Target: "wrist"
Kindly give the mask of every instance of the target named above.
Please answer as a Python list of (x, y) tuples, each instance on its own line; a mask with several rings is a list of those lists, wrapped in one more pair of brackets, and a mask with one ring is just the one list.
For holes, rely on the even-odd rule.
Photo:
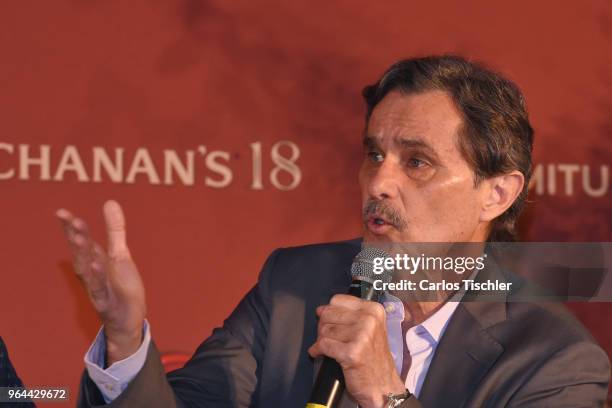
[(382, 401), (378, 406), (382, 408), (386, 408), (388, 405), (389, 395), (401, 395), (407, 392), (405, 385), (397, 373), (394, 372), (388, 386), (383, 390)]
[(388, 394), (386, 400), (384, 408), (397, 408), (403, 405), (412, 395), (406, 388), (403, 393), (395, 394), (391, 394), (393, 393)]
[(142, 343), (144, 334), (143, 331), (143, 325), (139, 329), (129, 332), (116, 332), (109, 330), (105, 327), (104, 331), (106, 340), (106, 365), (107, 367), (118, 361), (123, 360), (134, 354), (138, 350)]
[(406, 393), (406, 388), (404, 384), (396, 373), (394, 373), (395, 375), (391, 378), (387, 384), (383, 386), (373, 394), (372, 394), (367, 403), (361, 403), (360, 406), (366, 408), (387, 408), (388, 396), (391, 395), (400, 395)]

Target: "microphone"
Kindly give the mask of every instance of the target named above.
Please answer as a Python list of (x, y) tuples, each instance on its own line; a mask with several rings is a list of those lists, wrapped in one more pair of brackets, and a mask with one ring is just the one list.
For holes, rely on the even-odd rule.
[[(381, 274), (374, 273), (374, 258), (385, 258), (390, 257), (386, 252), (380, 249), (372, 247), (363, 247), (354, 259), (351, 268), (352, 282), (347, 293), (354, 296), (370, 301), (379, 301), (380, 297), (382, 293), (374, 289), (374, 280), (380, 280), (386, 283), (391, 281), (392, 275), (392, 270), (385, 269)], [(333, 359), (328, 357), (324, 357), (309, 399), (306, 408), (334, 408), (338, 407), (345, 387), (345, 383), (342, 370), (339, 364)]]

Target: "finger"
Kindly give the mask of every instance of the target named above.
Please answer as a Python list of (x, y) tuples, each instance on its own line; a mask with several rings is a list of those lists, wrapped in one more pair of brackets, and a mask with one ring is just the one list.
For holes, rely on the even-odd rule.
[(73, 255), (73, 261), (77, 275), (89, 286), (91, 284), (90, 280), (91, 269), (92, 265), (96, 265), (96, 271), (104, 268), (105, 255), (99, 246), (94, 242), (89, 233), (89, 229), (84, 221), (76, 217), (65, 209), (61, 209), (56, 212), (56, 216), (60, 219), (64, 230), (69, 242)]
[(337, 294), (332, 297), (330, 301), (330, 305), (343, 307), (353, 309), (360, 309), (365, 301), (357, 297), (351, 295), (341, 294)]
[(352, 324), (360, 320), (361, 315), (358, 311), (341, 307), (328, 305), (323, 307), (321, 312), (319, 316), (319, 323), (322, 324), (326, 323), (335, 324)]
[(92, 262), (89, 268), (90, 272), (87, 282), (85, 286), (90, 297), (95, 303), (97, 305), (101, 304), (104, 301), (108, 300), (109, 296), (108, 287), (106, 279), (106, 275), (104, 267), (100, 263)]
[(68, 211), (64, 209), (61, 209), (56, 212), (56, 215), (60, 221), (63, 228), (65, 234), (70, 244), (74, 249), (76, 235), (80, 233), (84, 234), (88, 234), (87, 225), (81, 220), (76, 218), (73, 214)]
[(106, 225), (108, 237), (108, 252), (110, 257), (116, 259), (129, 258), (129, 252), (126, 241), (125, 217), (119, 204), (113, 200), (109, 200), (104, 205), (103, 209)]
[(97, 242), (94, 242), (93, 245), (94, 260), (99, 263), (103, 265), (107, 262), (107, 255), (102, 248)]
[(75, 270), (79, 276), (85, 275), (91, 258), (88, 248), (89, 246), (85, 237), (82, 235), (73, 231), (71, 232), (72, 240), (72, 244), (73, 262), (75, 266)]
[(81, 219), (74, 217), (69, 225), (75, 238), (78, 236), (81, 237), (82, 241), (81, 245), (83, 246), (88, 253), (89, 256), (93, 256), (93, 248), (94, 244), (93, 239), (90, 234), (89, 230), (85, 222)]
[(346, 343), (352, 341), (355, 337), (359, 335), (358, 328), (356, 325), (343, 325), (324, 323), (326, 324), (319, 324), (318, 329), (318, 339), (328, 338)]
[(387, 311), (386, 313), (385, 307), (381, 304), (377, 302), (368, 301), (364, 301), (359, 311), (365, 317), (369, 317), (375, 322), (382, 323), (386, 321)]
[(78, 248), (75, 257), (75, 261), (77, 273), (82, 282), (84, 287), (97, 310), (101, 312), (105, 309), (110, 297), (108, 281), (108, 270), (107, 257), (102, 248), (94, 241), (90, 237), (77, 233), (75, 241)]
[(76, 248), (74, 252), (75, 260), (79, 262), (83, 269), (85, 273), (89, 267), (89, 263), (91, 263), (95, 257), (94, 250), (94, 241), (85, 222), (81, 219), (74, 217), (69, 225), (70, 233), (73, 237), (73, 242)]
[(87, 264), (90, 257), (89, 253), (91, 246), (87, 228), (84, 222), (76, 218), (68, 211), (64, 209), (60, 209), (55, 213), (61, 223), (70, 246), (73, 256), (73, 261), (77, 275), (81, 276), (86, 272)]
[(67, 210), (63, 208), (59, 209), (58, 209), (55, 214), (57, 218), (61, 220), (62, 221), (71, 221), (73, 217), (71, 213)]
[(59, 220), (70, 245), (74, 244), (72, 241), (74, 237), (73, 230), (72, 231), (71, 223), (74, 217), (70, 212), (64, 209), (60, 209), (56, 211), (56, 216)]
[(105, 254), (94, 241), (90, 240), (79, 234), (75, 239), (77, 247), (74, 257), (75, 267), (77, 274), (82, 281), (87, 290), (91, 292), (97, 290), (101, 287), (106, 287), (107, 281), (107, 274), (108, 268)]
[(83, 251), (77, 255), (76, 261), (81, 265), (77, 269), (77, 274), (81, 280), (85, 289), (97, 310), (103, 310), (109, 299), (107, 259), (106, 255), (102, 249), (97, 243), (90, 239), (86, 242), (87, 238), (82, 235), (78, 234), (75, 240), (77, 244), (83, 247)]
[(83, 286), (94, 305), (97, 310), (103, 311), (108, 303), (109, 297), (107, 274), (107, 256), (99, 245), (91, 238), (88, 227), (84, 221), (75, 217), (75, 216), (65, 209), (60, 209), (55, 213), (61, 223), (69, 242), (73, 258), (73, 262), (76, 274), (82, 282)]
[(93, 245), (93, 255), (89, 266), (91, 269), (91, 280), (90, 285), (93, 289), (98, 288), (103, 286), (106, 287), (108, 279), (107, 272), (107, 257), (100, 245), (94, 242)]
[(326, 356), (332, 358), (341, 363), (344, 353), (341, 351), (346, 348), (346, 343), (336, 340), (329, 338), (321, 338), (316, 341), (308, 350), (309, 355), (314, 358), (321, 356)]
[(372, 301), (368, 301), (348, 295), (336, 295), (331, 298), (330, 303), (331, 306), (339, 307), (360, 312), (360, 313), (370, 315), (374, 317), (378, 320), (384, 320), (386, 317), (386, 313), (384, 307), (380, 303)]

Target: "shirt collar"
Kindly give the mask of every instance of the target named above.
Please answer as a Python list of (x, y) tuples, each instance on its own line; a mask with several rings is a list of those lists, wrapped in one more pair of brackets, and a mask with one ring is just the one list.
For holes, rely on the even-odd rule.
[[(459, 301), (453, 298), (445, 303), (433, 314), (420, 324), (410, 329), (411, 331), (419, 333), (425, 330), (437, 344), (438, 343), (449, 321), (459, 304)], [(387, 320), (392, 320), (401, 322), (404, 318), (404, 306), (400, 299), (386, 292), (382, 296), (382, 303), (385, 308)]]
[[(454, 313), (465, 293), (465, 289), (462, 289), (451, 296), (449, 300), (432, 315), (419, 325), (413, 327), (408, 331), (419, 332), (426, 331), (437, 345), (450, 319)], [(405, 315), (404, 306), (400, 299), (385, 291), (382, 296), (381, 302), (385, 308), (387, 321), (403, 321)], [(478, 273), (476, 269), (472, 271), (467, 279), (474, 279)]]
[(437, 343), (439, 343), (441, 337), (450, 319), (458, 306), (459, 302), (455, 301), (447, 301), (438, 310), (419, 325), (427, 331), (433, 340)]

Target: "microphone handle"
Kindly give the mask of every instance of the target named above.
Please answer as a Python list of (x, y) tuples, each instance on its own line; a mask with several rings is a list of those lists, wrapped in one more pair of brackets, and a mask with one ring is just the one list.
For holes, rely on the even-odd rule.
[[(312, 389), (311, 395), (305, 408), (338, 408), (345, 386), (344, 376), (340, 365), (333, 359), (325, 356)], [(380, 293), (375, 290), (372, 283), (365, 280), (353, 279), (347, 294), (370, 301), (371, 300), (378, 301)]]

